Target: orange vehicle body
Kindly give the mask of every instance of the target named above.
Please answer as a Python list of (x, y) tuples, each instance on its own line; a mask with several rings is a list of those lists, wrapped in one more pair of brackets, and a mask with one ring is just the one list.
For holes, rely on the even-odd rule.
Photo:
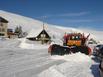
[(67, 45), (70, 46), (76, 45), (77, 46), (81, 46), (81, 40), (68, 40)]
[(87, 38), (88, 40), (89, 34), (86, 38), (84, 35), (85, 34), (77, 33), (72, 33), (70, 34), (65, 34), (63, 38), (64, 38), (63, 42), (65, 46), (84, 46), (86, 42)]
[(55, 44), (51, 45), (48, 49), (48, 52), (52, 54), (50, 55), (63, 55), (73, 53), (79, 52), (84, 53), (88, 55), (90, 55), (91, 51), (91, 50), (86, 44), (86, 42), (88, 38), (90, 35), (90, 34), (86, 37), (84, 36), (84, 32), (83, 34), (79, 33), (74, 33), (66, 34), (66, 32), (63, 38), (63, 46), (62, 46)]

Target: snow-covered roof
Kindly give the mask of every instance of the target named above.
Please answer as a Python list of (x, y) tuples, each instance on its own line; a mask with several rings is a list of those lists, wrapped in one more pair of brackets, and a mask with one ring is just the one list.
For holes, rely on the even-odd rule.
[(7, 20), (0, 16), (0, 22), (3, 22), (8, 23), (8, 21)]
[(42, 30), (43, 29), (33, 29), (28, 33), (27, 37), (37, 37), (40, 33)]
[[(43, 29), (41, 28), (37, 29), (33, 29), (28, 33), (27, 38), (30, 37), (28, 38), (32, 37), (36, 37), (40, 34)], [(49, 34), (46, 29), (45, 31)]]

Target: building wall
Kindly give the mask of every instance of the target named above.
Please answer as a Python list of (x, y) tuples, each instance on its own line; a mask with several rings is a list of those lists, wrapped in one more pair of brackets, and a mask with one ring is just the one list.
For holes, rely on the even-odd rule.
[(1, 22), (0, 23), (0, 36), (5, 37), (7, 37), (7, 23)]

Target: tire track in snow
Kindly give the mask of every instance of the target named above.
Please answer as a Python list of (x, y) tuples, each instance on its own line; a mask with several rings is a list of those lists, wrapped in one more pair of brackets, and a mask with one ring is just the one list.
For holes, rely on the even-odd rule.
[[(47, 56), (47, 54), (43, 53), (39, 53), (41, 54), (33, 55), (26, 55), (22, 57), (11, 59), (10, 57), (10, 60), (5, 60), (7, 61), (4, 60), (0, 62), (0, 67), (3, 66), (14, 63), (14, 64), (22, 62), (26, 60), (26, 61), (29, 60), (34, 60), (38, 58), (40, 56), (45, 57), (43, 56)], [(37, 58), (37, 56), (38, 56), (38, 57)]]
[(42, 63), (40, 63), (34, 67), (33, 68), (31, 64), (31, 67), (29, 66), (30, 67), (23, 70), (20, 70), (13, 73), (9, 73), (8, 75), (12, 75), (11, 74), (16, 77), (26, 77), (33, 76), (34, 77), (38, 75), (36, 74), (38, 74), (44, 70), (56, 64), (58, 65), (59, 64), (63, 63), (63, 61), (51, 60), (47, 61)]
[(54, 60), (46, 59), (48, 60), (44, 59), (42, 60), (41, 60), (35, 63), (36, 62), (29, 62), (25, 64), (26, 63), (18, 65), (17, 65), (13, 67), (10, 67), (4, 70), (4, 68), (2, 72), (0, 72), (1, 77), (2, 75), (3, 74), (1, 73), (6, 72), (5, 75), (8, 75), (14, 73), (21, 72), (25, 70), (34, 69), (36, 72), (35, 68), (38, 68), (44, 66), (48, 64), (50, 64), (56, 60)]

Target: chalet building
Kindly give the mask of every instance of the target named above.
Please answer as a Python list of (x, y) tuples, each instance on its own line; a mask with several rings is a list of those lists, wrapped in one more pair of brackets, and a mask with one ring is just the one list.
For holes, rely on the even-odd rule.
[(14, 34), (13, 29), (7, 29), (7, 34), (8, 38), (9, 38), (13, 39), (18, 38), (17, 32), (16, 34), (15, 32)]
[(0, 37), (7, 37), (7, 27), (8, 21), (5, 19), (1, 17), (0, 18)]
[(51, 39), (50, 35), (49, 35), (45, 29), (39, 29), (37, 30), (31, 30), (30, 34), (28, 34), (27, 39), (34, 41), (41, 41), (42, 44), (49, 42)]

